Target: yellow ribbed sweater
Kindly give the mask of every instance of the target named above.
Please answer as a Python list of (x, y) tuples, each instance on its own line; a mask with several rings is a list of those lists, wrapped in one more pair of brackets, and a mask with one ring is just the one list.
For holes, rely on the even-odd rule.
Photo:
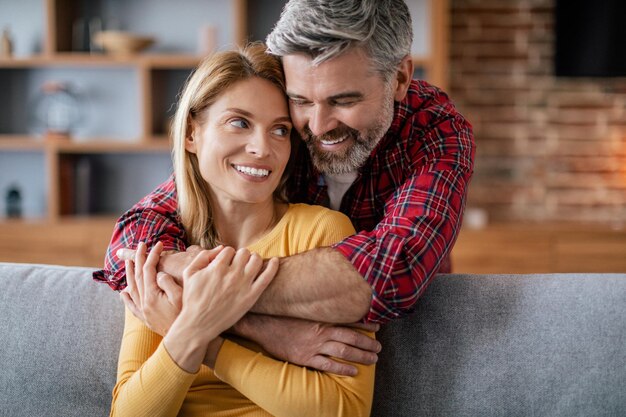
[[(161, 337), (150, 330), (127, 310), (125, 317), (125, 325), (118, 365), (117, 383), (114, 389), (111, 416), (196, 416), (245, 417), (288, 416), (368, 416), (371, 408), (374, 380), (374, 366), (357, 365), (359, 373), (357, 377), (347, 377), (316, 371), (271, 358), (252, 342), (236, 339), (225, 341), (218, 355), (214, 371), (203, 365), (196, 374), (191, 374), (178, 367), (164, 348)], [(249, 247), (250, 251), (259, 253), (264, 258), (289, 256), (317, 247), (328, 246), (355, 232), (347, 216), (323, 207), (293, 204), (276, 226), (264, 237)]]

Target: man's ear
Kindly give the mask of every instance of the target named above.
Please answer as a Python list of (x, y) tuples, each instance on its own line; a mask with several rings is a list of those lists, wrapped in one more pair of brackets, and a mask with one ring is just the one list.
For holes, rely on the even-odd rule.
[(187, 134), (185, 140), (185, 148), (188, 152), (196, 154), (197, 150), (196, 137), (199, 133), (199, 129), (191, 118), (190, 116), (187, 121), (187, 130), (186, 128)]
[(414, 67), (413, 66), (413, 61), (410, 55), (406, 55), (399, 64), (396, 75), (396, 80), (397, 84), (394, 93), (394, 101), (401, 101), (405, 98), (413, 76)]

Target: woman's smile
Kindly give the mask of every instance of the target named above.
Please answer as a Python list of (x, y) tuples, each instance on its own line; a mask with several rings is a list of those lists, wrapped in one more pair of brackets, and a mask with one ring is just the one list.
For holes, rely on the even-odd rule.
[(272, 171), (269, 167), (263, 166), (243, 164), (231, 164), (232, 167), (247, 180), (256, 181), (264, 181), (271, 175)]

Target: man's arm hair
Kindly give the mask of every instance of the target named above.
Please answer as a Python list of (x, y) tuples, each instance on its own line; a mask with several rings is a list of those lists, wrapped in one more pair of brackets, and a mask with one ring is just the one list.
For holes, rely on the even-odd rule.
[(293, 317), (330, 323), (353, 323), (362, 319), (369, 311), (372, 293), (371, 287), (341, 253), (330, 247), (315, 249), (292, 256), (281, 258), (279, 270), (273, 281), (253, 307), (252, 312), (264, 314)]

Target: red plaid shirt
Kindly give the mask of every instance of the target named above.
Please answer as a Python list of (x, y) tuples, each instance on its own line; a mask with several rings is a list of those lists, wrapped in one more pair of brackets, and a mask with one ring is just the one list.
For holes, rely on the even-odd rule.
[[(335, 245), (373, 287), (373, 300), (366, 320), (381, 323), (408, 314), (436, 272), (449, 272), (448, 256), (456, 239), (460, 224), (469, 182), (472, 174), (475, 148), (471, 126), (456, 110), (445, 93), (423, 81), (413, 80), (405, 100), (395, 105), (395, 117), (389, 130), (360, 169), (356, 180), (344, 195), (340, 210), (351, 219), (358, 233)], [(148, 241), (148, 247), (160, 240), (164, 242), (166, 250), (184, 250), (185, 236), (176, 213), (176, 196), (174, 182), (170, 179), (119, 219), (105, 259), (105, 270), (94, 272), (94, 279), (107, 282), (114, 290), (124, 287), (124, 265), (114, 256), (117, 249), (124, 247), (134, 248), (141, 240)], [(301, 147), (288, 187), (290, 201), (328, 206), (329, 200), (324, 179), (313, 167), (305, 147)]]

